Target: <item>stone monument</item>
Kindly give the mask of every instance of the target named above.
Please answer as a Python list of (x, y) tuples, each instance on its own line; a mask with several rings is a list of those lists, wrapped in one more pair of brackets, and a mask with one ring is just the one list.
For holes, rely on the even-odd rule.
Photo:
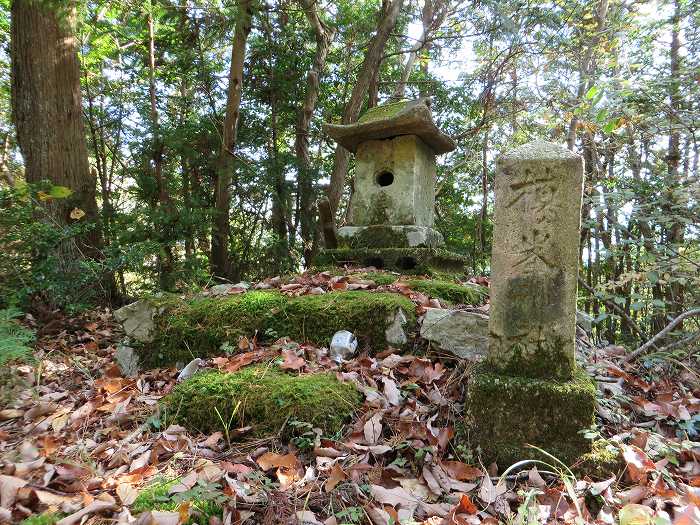
[(442, 250), (428, 252), (445, 244), (443, 237), (434, 227), (436, 156), (453, 150), (456, 146), (453, 140), (434, 125), (427, 98), (388, 104), (370, 109), (355, 123), (345, 125), (325, 124), (323, 129), (343, 147), (356, 154), (355, 162), (354, 191), (351, 198), (348, 224), (337, 229), (340, 251), (328, 250), (321, 257), (322, 262), (341, 263), (347, 261), (403, 271), (412, 270), (420, 271), (430, 265), (442, 270), (461, 272), (465, 262), (463, 258)]
[(470, 383), (468, 403), (477, 442), (488, 452), (505, 461), (524, 459), (533, 455), (527, 444), (543, 448), (563, 461), (572, 461), (590, 446), (579, 432), (593, 425), (595, 386), (583, 371), (577, 370), (574, 356), (578, 259), (583, 180), (583, 159), (561, 145), (545, 142), (534, 142), (519, 147), (498, 157), (495, 184), (495, 206), (490, 295), (491, 299), (489, 325), (490, 339), (487, 363)]

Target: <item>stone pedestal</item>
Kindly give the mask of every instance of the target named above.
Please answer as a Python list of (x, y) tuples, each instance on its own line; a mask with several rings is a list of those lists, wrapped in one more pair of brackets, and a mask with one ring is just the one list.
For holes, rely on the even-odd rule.
[(576, 299), (583, 178), (583, 159), (560, 145), (534, 141), (498, 157), (495, 184), (495, 204), (489, 322), (490, 342), (487, 364), (470, 384), (468, 400), (476, 441), (493, 456), (503, 461), (532, 457), (533, 451), (526, 448), (528, 443), (549, 451), (564, 461), (572, 461), (586, 450), (588, 444), (578, 432), (592, 425), (595, 400), (595, 387), (585, 373), (576, 369), (574, 356), (576, 321)]

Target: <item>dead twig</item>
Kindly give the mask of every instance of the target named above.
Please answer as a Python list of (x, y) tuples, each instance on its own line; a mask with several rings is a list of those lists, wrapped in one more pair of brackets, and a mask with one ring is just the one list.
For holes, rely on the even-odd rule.
[(636, 359), (647, 351), (652, 347), (655, 347), (655, 343), (664, 337), (674, 329), (679, 324), (684, 320), (690, 317), (700, 315), (700, 308), (696, 308), (687, 311), (681, 314), (674, 319), (663, 329), (648, 341), (632, 352), (625, 357), (622, 362), (624, 363), (628, 363)]

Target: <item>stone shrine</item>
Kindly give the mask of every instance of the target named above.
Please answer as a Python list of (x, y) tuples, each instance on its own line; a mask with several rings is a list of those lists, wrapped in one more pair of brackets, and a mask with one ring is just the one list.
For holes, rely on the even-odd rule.
[(344, 125), (324, 124), (324, 130), (343, 147), (356, 154), (354, 189), (349, 207), (348, 224), (339, 228), (337, 234), (340, 250), (326, 250), (319, 261), (335, 264), (349, 262), (420, 273), (431, 267), (444, 271), (461, 273), (465, 261), (460, 256), (436, 249), (445, 244), (443, 237), (434, 227), (436, 156), (454, 150), (456, 146), (453, 140), (434, 125), (427, 98), (388, 104), (370, 109), (356, 123)]
[(590, 450), (590, 443), (580, 433), (593, 424), (595, 407), (595, 386), (586, 373), (576, 367), (574, 351), (579, 238), (583, 187), (583, 159), (561, 145), (545, 142), (534, 142), (519, 147), (499, 157), (497, 163), (489, 321), (490, 340), (487, 361), (469, 383), (468, 407), (475, 440), (487, 454), (504, 462), (511, 462), (538, 454), (526, 445), (534, 445), (548, 451), (564, 462), (570, 462)]

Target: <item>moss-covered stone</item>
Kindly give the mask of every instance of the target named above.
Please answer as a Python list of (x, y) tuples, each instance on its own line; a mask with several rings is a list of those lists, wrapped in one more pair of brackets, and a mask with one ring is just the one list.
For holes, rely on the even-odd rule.
[(385, 269), (406, 274), (421, 274), (428, 275), (451, 274), (457, 277), (463, 275), (468, 260), (464, 257), (442, 249), (426, 248), (371, 248), (360, 249), (340, 248), (331, 250), (324, 250), (315, 257), (315, 265), (322, 268), (327, 267), (350, 265), (363, 266), (373, 266), (380, 269)]
[(502, 375), (481, 367), (469, 380), (467, 399), (467, 423), (470, 430), (469, 440), (473, 447), (480, 446), (486, 461), (497, 460), (501, 466), (506, 466), (519, 460), (537, 457), (536, 451), (526, 445), (536, 445), (571, 466), (578, 457), (591, 451), (591, 444), (580, 432), (592, 426), (594, 420), (596, 391), (594, 383), (582, 369), (576, 369), (571, 380), (563, 382)]
[(387, 347), (385, 331), (389, 326), (393, 315), (401, 308), (407, 320), (405, 329), (408, 333), (416, 327), (415, 307), (412, 302), (399, 294), (361, 291), (334, 292), (321, 295), (307, 295), (291, 298), (273, 291), (252, 291), (244, 294), (188, 300), (168, 298), (167, 303), (160, 303), (160, 312), (155, 319), (155, 336), (152, 343), (138, 348), (141, 366), (150, 367), (169, 365), (190, 360), (194, 357), (205, 357), (221, 354), (221, 344), (229, 342), (235, 349), (239, 336), (253, 336), (257, 332), (259, 341), (270, 341), (286, 336), (300, 342), (306, 341), (321, 345), (328, 345), (333, 334), (342, 329), (353, 331), (363, 345), (379, 352)]
[(425, 279), (415, 279), (406, 281), (406, 282), (412, 289), (433, 297), (442, 299), (451, 304), (460, 304), (479, 305), (483, 304), (488, 296), (488, 291), (485, 287), (474, 285), (463, 285), (455, 283), (437, 280)]
[(575, 473), (588, 476), (595, 479), (609, 479), (611, 475), (619, 473), (625, 468), (626, 464), (622, 455), (619, 447), (607, 440), (603, 439), (593, 441), (591, 451), (583, 455), (576, 461), (572, 467)]
[[(341, 236), (341, 246), (347, 246), (351, 248), (371, 248), (394, 247), (407, 247), (409, 243), (406, 233), (399, 229), (392, 228), (389, 226), (379, 224), (366, 227), (360, 230), (354, 235), (348, 239)], [(382, 218), (375, 218), (372, 221), (382, 221), (386, 222), (386, 217)], [(380, 205), (375, 205), (375, 209), (383, 209)]]
[(367, 110), (358, 120), (359, 123), (362, 123), (390, 118), (394, 116), (407, 107), (412, 101), (405, 100), (395, 102), (382, 105), (376, 106)]
[(162, 400), (163, 410), (176, 421), (190, 429), (210, 433), (230, 424), (233, 428), (252, 425), (256, 435), (279, 431), (288, 418), (312, 424), (321, 428), (328, 434), (335, 434), (361, 403), (362, 397), (353, 384), (340, 382), (334, 375), (324, 373), (301, 375), (289, 374), (272, 365), (247, 367), (235, 373), (208, 372), (199, 374), (176, 386), (171, 393)]

